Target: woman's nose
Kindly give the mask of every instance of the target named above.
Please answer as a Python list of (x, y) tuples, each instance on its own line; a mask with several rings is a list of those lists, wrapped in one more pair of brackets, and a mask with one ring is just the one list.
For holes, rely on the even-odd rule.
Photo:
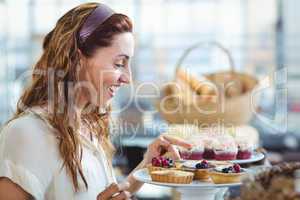
[(130, 73), (123, 73), (120, 77), (119, 79), (120, 83), (127, 84), (129, 84), (131, 79)]

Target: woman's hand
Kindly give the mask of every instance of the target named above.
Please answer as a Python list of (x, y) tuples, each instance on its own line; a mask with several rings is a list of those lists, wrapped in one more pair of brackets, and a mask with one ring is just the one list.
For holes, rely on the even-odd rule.
[(174, 137), (165, 135), (161, 135), (154, 141), (149, 145), (147, 150), (144, 156), (144, 163), (146, 164), (151, 163), (152, 158), (159, 156), (161, 156), (166, 153), (174, 160), (180, 159), (180, 156), (178, 151), (174, 145), (181, 146), (188, 149), (192, 148), (192, 145), (189, 143), (181, 139)]
[(126, 182), (126, 183), (119, 184), (113, 183), (97, 196), (97, 200), (131, 200), (131, 196), (132, 196), (130, 192), (126, 191), (129, 187), (129, 183)]
[(180, 159), (180, 156), (178, 151), (175, 147), (174, 145), (183, 146), (181, 147), (189, 148), (187, 149), (192, 148), (192, 145), (181, 139), (169, 136), (163, 135), (161, 135), (161, 136), (157, 138), (149, 145), (147, 150), (145, 154), (144, 153), (144, 158), (142, 162), (130, 173), (127, 179), (127, 180), (130, 184), (130, 186), (129, 190), (133, 193), (134, 193), (140, 189), (143, 184), (142, 182), (138, 181), (133, 177), (133, 173), (137, 170), (143, 168), (148, 164), (151, 163), (153, 157), (161, 156), (162, 155), (168, 152), (168, 156), (175, 160)]

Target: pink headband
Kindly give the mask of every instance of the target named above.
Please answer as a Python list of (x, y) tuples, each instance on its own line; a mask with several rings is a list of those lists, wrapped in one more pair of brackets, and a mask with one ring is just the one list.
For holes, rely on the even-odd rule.
[(84, 42), (91, 34), (96, 28), (110, 17), (115, 13), (113, 10), (104, 4), (99, 4), (91, 13), (87, 18), (84, 23), (79, 32), (79, 38), (81, 42)]

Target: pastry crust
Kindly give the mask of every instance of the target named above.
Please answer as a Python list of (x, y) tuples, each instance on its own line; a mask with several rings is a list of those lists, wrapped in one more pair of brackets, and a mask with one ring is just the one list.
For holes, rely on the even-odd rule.
[(201, 180), (203, 181), (208, 180), (210, 179), (209, 170), (210, 169), (196, 169), (194, 175), (194, 180)]
[(150, 165), (147, 165), (147, 167), (149, 174), (154, 171), (159, 171), (169, 169), (171, 168), (166, 168), (154, 166), (152, 164), (148, 164)]
[(209, 174), (212, 180), (215, 184), (220, 184), (233, 183), (237, 183), (241, 182), (241, 180), (246, 174), (245, 172), (237, 173), (225, 173), (214, 171), (213, 170), (209, 172)]
[(167, 183), (184, 184), (188, 184), (192, 182), (193, 180), (194, 174), (191, 172), (182, 171), (176, 170), (162, 170), (158, 171), (154, 171), (150, 173), (151, 178), (153, 181)]

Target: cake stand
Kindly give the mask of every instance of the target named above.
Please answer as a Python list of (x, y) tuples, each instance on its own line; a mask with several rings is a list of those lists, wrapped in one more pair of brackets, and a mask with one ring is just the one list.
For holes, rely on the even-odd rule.
[[(166, 183), (156, 182), (152, 181), (150, 176), (148, 173), (148, 169), (147, 170), (146, 168), (135, 171), (133, 175), (137, 180), (142, 182), (155, 185), (175, 188), (181, 195), (181, 200), (217, 200), (224, 199), (224, 195), (227, 190), (231, 187), (239, 186), (242, 184), (241, 183), (219, 184), (215, 184), (211, 182), (195, 181), (189, 184), (178, 184)], [(260, 153), (255, 153), (254, 156), (247, 160), (236, 160), (232, 162), (235, 163), (249, 163), (254, 162), (260, 160), (264, 158), (264, 155)], [(248, 173), (251, 174), (251, 170), (247, 170)]]
[(224, 184), (216, 184), (209, 182), (194, 181), (190, 184), (180, 184), (164, 183), (156, 182), (152, 181), (150, 175), (149, 177), (148, 171), (145, 167), (144, 169), (137, 170), (133, 175), (137, 180), (146, 183), (161, 186), (170, 187), (174, 188), (179, 192), (181, 193), (181, 199), (184, 200), (215, 200), (216, 196), (219, 195), (223, 196), (226, 191), (229, 187), (238, 186), (242, 184), (240, 183)]

